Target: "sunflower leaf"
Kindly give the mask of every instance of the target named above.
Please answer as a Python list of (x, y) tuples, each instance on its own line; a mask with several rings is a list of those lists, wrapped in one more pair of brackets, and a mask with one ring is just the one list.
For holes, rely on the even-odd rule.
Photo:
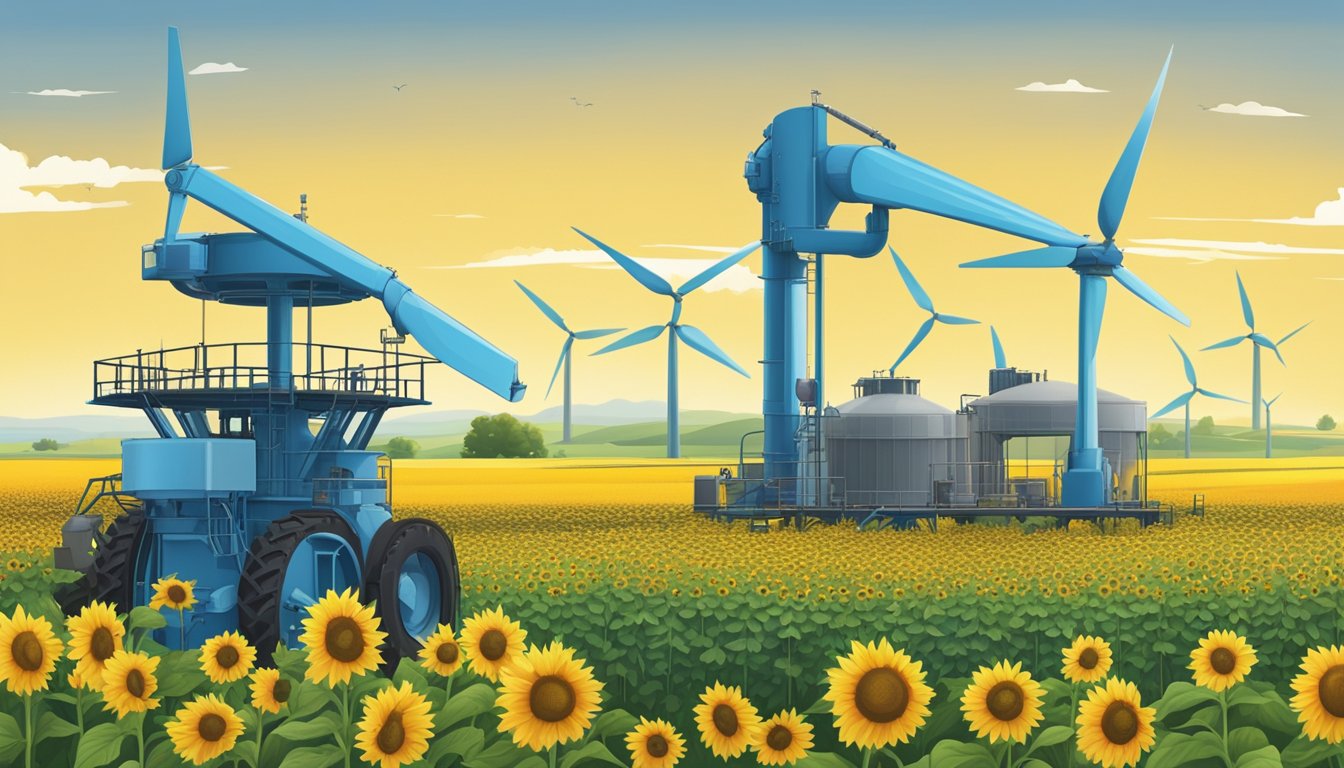
[(484, 714), (492, 710), (498, 695), (496, 691), (490, 684), (479, 683), (454, 694), (439, 712), (435, 716), (435, 729), (440, 732), (459, 722)]
[(94, 727), (83, 734), (79, 741), (76, 754), (75, 768), (100, 768), (109, 764), (119, 756), (122, 744), (127, 735), (116, 723), (104, 723)]
[(150, 631), (162, 628), (167, 626), (167, 620), (160, 611), (146, 606), (137, 606), (129, 612), (126, 624), (128, 631)]
[(622, 735), (629, 732), (638, 724), (638, 720), (626, 710), (617, 708), (604, 712), (596, 718), (589, 733), (590, 738), (601, 740), (611, 736)]
[(817, 752), (809, 752), (794, 764), (795, 768), (855, 768), (853, 763), (833, 753)]
[(425, 760), (432, 765), (438, 765), (450, 756), (468, 759), (474, 756), (484, 748), (485, 732), (478, 728), (468, 726), (454, 729), (433, 739)]
[(22, 734), (15, 718), (5, 713), (0, 713), (0, 760), (8, 764), (14, 758), (18, 756), (23, 746)]
[(586, 743), (579, 747), (565, 752), (559, 763), (560, 768), (573, 768), (581, 764), (587, 764), (593, 762), (602, 763), (624, 767), (626, 764), (614, 756), (606, 746), (600, 742), (594, 741)]
[(1156, 747), (1150, 754), (1147, 764), (1148, 768), (1179, 768), (1207, 760), (1221, 759), (1223, 755), (1223, 746), (1219, 737), (1211, 732), (1203, 731), (1192, 735), (1174, 732), (1168, 734), (1158, 742)]
[(1283, 764), (1280, 753), (1273, 746), (1267, 745), (1257, 749), (1243, 753), (1235, 762), (1235, 768), (1280, 768)]
[(35, 744), (51, 738), (62, 738), (79, 734), (81, 730), (74, 724), (69, 722), (49, 711), (44, 711), (40, 717), (37, 724)]

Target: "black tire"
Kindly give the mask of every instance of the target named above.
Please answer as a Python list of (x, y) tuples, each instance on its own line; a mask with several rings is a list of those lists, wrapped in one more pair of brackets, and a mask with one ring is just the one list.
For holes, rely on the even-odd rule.
[(344, 537), (358, 556), (361, 551), (359, 540), (350, 525), (338, 514), (324, 510), (301, 510), (273, 521), (264, 533), (253, 541), (238, 586), (239, 631), (258, 651), (257, 665), (262, 666), (273, 665), (273, 653), (281, 641), (280, 596), (291, 558), (300, 543), (308, 536), (318, 533), (334, 534)]
[(416, 555), (423, 555), (433, 564), (439, 576), (440, 614), (436, 623), (452, 625), (456, 629), (460, 597), (460, 580), (457, 560), (452, 539), (436, 524), (426, 519), (413, 518), (386, 523), (376, 532), (365, 564), (364, 602), (374, 603), (383, 631), (389, 633), (383, 648), (384, 671), (391, 675), (403, 657), (415, 657), (422, 646), (423, 638), (412, 636), (408, 631), (401, 615), (399, 592), (401, 570), (407, 560)]
[(135, 590), (137, 570), (148, 526), (142, 511), (115, 518), (102, 537), (89, 572), (64, 590), (58, 599), (62, 612), (68, 616), (75, 614), (95, 600), (110, 603), (118, 613), (128, 612), (135, 604)]

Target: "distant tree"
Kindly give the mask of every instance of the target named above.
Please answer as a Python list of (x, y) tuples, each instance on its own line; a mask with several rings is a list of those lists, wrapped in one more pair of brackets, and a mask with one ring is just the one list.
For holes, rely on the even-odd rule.
[(58, 450), (60, 446), (56, 440), (49, 438), (43, 438), (31, 443), (33, 450), (38, 451), (54, 451)]
[(1213, 435), (1215, 424), (1211, 416), (1204, 416), (1198, 420), (1197, 424), (1191, 428), (1191, 435)]
[(1149, 443), (1151, 447), (1160, 448), (1173, 439), (1173, 435), (1162, 424), (1158, 424), (1149, 431)]
[(420, 445), (415, 441), (409, 438), (400, 436), (391, 438), (387, 445), (387, 454), (389, 458), (396, 459), (407, 459), (414, 458), (417, 453), (420, 449)]
[(1325, 414), (1317, 421), (1316, 428), (1322, 431), (1333, 431), (1336, 427), (1336, 422), (1329, 414)]
[(462, 458), (545, 458), (548, 454), (541, 431), (537, 426), (520, 421), (511, 415), (506, 413), (492, 416), (478, 416), (472, 420), (470, 432), (463, 438)]

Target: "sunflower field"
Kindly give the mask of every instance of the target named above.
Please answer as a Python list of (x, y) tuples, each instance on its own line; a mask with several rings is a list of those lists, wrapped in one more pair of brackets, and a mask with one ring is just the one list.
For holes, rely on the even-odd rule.
[[(311, 649), (277, 655), (276, 680), (290, 683), (290, 699), (274, 714), (250, 704), (249, 678), (216, 684), (202, 666), (201, 651), (169, 652), (144, 639), (155, 612), (141, 608), (124, 617), (127, 643), (157, 662), (155, 706), (144, 716), (145, 766), (183, 764), (168, 729), (186, 705), (213, 694), (242, 721), (242, 732), (214, 764), (308, 766), (358, 764), (378, 733), (359, 741), (366, 705), (408, 745), (427, 727), (426, 749), (413, 760), (373, 764), (495, 766), (732, 764), (984, 766), (1339, 766), (1344, 732), (1344, 587), (1344, 505), (1320, 502), (1344, 493), (1339, 474), (1316, 471), (1275, 475), (1272, 486), (1225, 475), (1174, 478), (1158, 492), (1181, 504), (1186, 484), (1211, 489), (1207, 515), (1149, 529), (940, 524), (938, 531), (857, 531), (852, 525), (754, 532), (693, 516), (685, 505), (611, 486), (610, 476), (573, 470), (554, 485), (472, 469), (473, 481), (427, 467), (399, 474), (397, 514), (433, 518), (454, 534), (462, 567), (465, 626), (427, 641), (425, 658), (384, 675), (371, 669), (344, 682), (310, 679)], [(69, 678), (66, 657), (45, 690), (32, 694), (39, 765), (119, 766), (139, 761), (133, 713), (120, 717), (100, 692)], [(12, 621), (18, 606), (48, 619), (61, 643), (74, 639), (48, 594), (65, 577), (44, 555), (69, 509), (72, 481), (63, 487), (37, 485), (20, 501), (0, 501), (0, 547), (17, 549), (0, 572), (0, 607)], [(0, 693), (0, 755), (0, 764), (23, 764), (25, 696)], [(464, 664), (446, 677), (429, 660), (450, 644)], [(197, 722), (216, 712), (225, 740), (233, 724), (204, 699)], [(647, 489), (665, 481), (651, 469), (629, 469)], [(511, 494), (470, 492), (479, 484)]]

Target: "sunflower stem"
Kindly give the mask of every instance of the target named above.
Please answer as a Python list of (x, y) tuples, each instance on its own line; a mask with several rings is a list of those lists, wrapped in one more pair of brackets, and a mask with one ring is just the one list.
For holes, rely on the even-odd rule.
[(861, 768), (869, 768), (873, 755), (873, 748), (868, 748), (863, 751), (863, 756)]
[(256, 751), (257, 757), (254, 766), (260, 767), (263, 742), (264, 724), (264, 713), (258, 708), (257, 713)]
[(184, 609), (180, 607), (178, 608), (179, 618), (179, 631), (180, 641), (179, 650), (187, 650), (186, 645), (186, 632), (184, 614)]
[(343, 684), (342, 707), (342, 719), (343, 725), (342, 742), (345, 768), (350, 768), (350, 757), (352, 750), (350, 740), (350, 689), (352, 684), (349, 680)]
[(1222, 745), (1226, 761), (1229, 768), (1234, 764), (1228, 748), (1228, 713), (1227, 690), (1219, 691), (1219, 699), (1221, 711)]
[(84, 687), (81, 685), (75, 689), (76, 696), (77, 724), (80, 734), (84, 734), (84, 721), (83, 698), (83, 693)]
[(557, 760), (557, 745), (552, 745), (549, 751), (549, 768), (556, 768)]
[(1013, 741), (1009, 739), (1006, 743), (1007, 747), (1005, 754), (1005, 768), (1012, 768)]
[(147, 715), (147, 711), (140, 713), (136, 729), (137, 745), (137, 750), (139, 765), (143, 766), (145, 764), (144, 751), (144, 723)]
[(25, 764), (26, 768), (32, 768), (33, 737), (32, 728), (32, 693), (23, 695), (24, 707), (25, 728), (24, 732), (25, 738)]

